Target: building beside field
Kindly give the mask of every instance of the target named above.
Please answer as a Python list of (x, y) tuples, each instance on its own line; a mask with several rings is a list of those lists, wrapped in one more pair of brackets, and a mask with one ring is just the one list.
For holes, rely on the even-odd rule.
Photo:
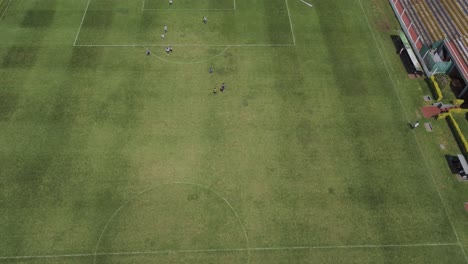
[(468, 94), (468, 0), (389, 0), (394, 11), (403, 30), (401, 38), (406, 45), (406, 49), (415, 69), (423, 71), (428, 76), (438, 73), (446, 73), (451, 76), (455, 94), (459, 98)]

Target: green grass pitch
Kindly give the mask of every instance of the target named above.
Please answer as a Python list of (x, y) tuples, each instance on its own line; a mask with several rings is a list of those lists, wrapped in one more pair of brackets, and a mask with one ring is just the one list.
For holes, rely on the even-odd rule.
[[(306, 263), (467, 263), (468, 222), (463, 207), (468, 187), (460, 185), (449, 173), (437, 143), (446, 139), (443, 125), (435, 125), (435, 134), (408, 130), (407, 122), (417, 118), (415, 99), (428, 90), (423, 82), (406, 79), (389, 35), (398, 28), (386, 1), (368, 0), (311, 0), (312, 8), (297, 0), (175, 0), (172, 6), (164, 0), (0, 0), (0, 263), (31, 264), (54, 263), (204, 263), (247, 264)], [(226, 92), (211, 93), (226, 82)], [(164, 24), (168, 24), (168, 33), (161, 39)], [(164, 48), (173, 45), (173, 52), (167, 55)], [(202, 16), (207, 16), (209, 23), (202, 23)]]

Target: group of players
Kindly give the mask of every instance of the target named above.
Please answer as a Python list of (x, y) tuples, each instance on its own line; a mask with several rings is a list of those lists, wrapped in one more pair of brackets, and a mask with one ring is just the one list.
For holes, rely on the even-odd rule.
[[(165, 38), (165, 34), (167, 34), (168, 30), (168, 28), (166, 24), (165, 24), (163, 28), (164, 31), (161, 35), (161, 40), (164, 40)], [(169, 46), (165, 48), (166, 53), (168, 54), (172, 53), (173, 49), (173, 47), (171, 46)], [(226, 88), (225, 82), (224, 84), (223, 82), (221, 86), (219, 89), (220, 92), (224, 92), (224, 91)], [(202, 21), (205, 25), (208, 21), (206, 16), (205, 15), (202, 19)], [(146, 49), (146, 54), (147, 56), (151, 55), (151, 51), (148, 49)], [(213, 94), (217, 94), (217, 87), (214, 87), (213, 90)], [(213, 70), (210, 66), (209, 72), (211, 76), (213, 74)], [(169, 0), (169, 5), (173, 6), (173, 0)]]
[[(166, 24), (165, 24), (163, 28), (164, 32), (161, 35), (161, 40), (165, 40), (165, 35), (167, 34), (168, 30), (168, 28)], [(172, 53), (173, 49), (172, 46), (169, 46), (165, 48), (166, 53), (168, 54)], [(206, 16), (203, 16), (202, 21), (205, 25), (208, 21)], [(148, 48), (146, 51), (147, 56), (151, 54), (151, 52)], [(173, 0), (169, 0), (169, 5), (173, 6)]]
[[(221, 87), (219, 88), (220, 92), (224, 92), (225, 88), (226, 88), (225, 83), (222, 83)], [(213, 94), (217, 94), (217, 89), (215, 86), (213, 89)]]

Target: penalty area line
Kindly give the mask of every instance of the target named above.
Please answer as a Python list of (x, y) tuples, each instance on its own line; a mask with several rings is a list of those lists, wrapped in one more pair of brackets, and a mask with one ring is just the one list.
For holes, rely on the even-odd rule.
[[(173, 47), (284, 47), (293, 46), (296, 44), (219, 44), (209, 45), (203, 44), (198, 45), (196, 44), (172, 44)], [(84, 47), (167, 47), (167, 44), (77, 44), (73, 46)]]
[(331, 246), (306, 246), (284, 247), (269, 247), (247, 248), (219, 249), (210, 249), (188, 250), (171, 250), (149, 251), (119, 252), (97, 253), (73, 254), (51, 255), (42, 255), (20, 256), (8, 256), (0, 257), (0, 260), (31, 259), (62, 258), (108, 256), (120, 256), (143, 255), (151, 255), (177, 253), (205, 253), (228, 252), (262, 251), (279, 251), (302, 250), (336, 249), (357, 249), (361, 248), (365, 249), (382, 248), (394, 248), (417, 247), (435, 247), (456, 246), (460, 245), (457, 243), (429, 243), (425, 244), (397, 244), (371, 245), (373, 244), (365, 245), (353, 245)]
[(286, 5), (287, 9), (288, 16), (290, 24), (291, 32), (293, 40), (293, 44), (296, 45), (296, 39), (294, 34), (293, 25), (290, 13), (288, 2), (288, 0), (285, 0)]
[(76, 46), (76, 43), (78, 39), (82, 26), (88, 10), (91, 0), (88, 0), (84, 13), (82, 17), (82, 18), (79, 28), (75, 37), (75, 39), (73, 43), (73, 46)]

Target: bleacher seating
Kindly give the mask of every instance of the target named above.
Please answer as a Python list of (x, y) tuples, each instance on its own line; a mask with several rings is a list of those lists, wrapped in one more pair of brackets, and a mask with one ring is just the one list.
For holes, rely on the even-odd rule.
[(418, 32), (425, 41), (429, 44), (435, 41), (441, 40), (445, 38), (452, 39), (456, 39), (462, 37), (468, 37), (468, 0), (400, 0), (402, 4), (407, 10), (410, 17), (414, 24), (416, 24)]
[(450, 15), (454, 24), (456, 25), (459, 30), (459, 33), (463, 36), (468, 36), (468, 24), (467, 17), (463, 16), (463, 12), (460, 12), (461, 8), (458, 5), (456, 1), (442, 1), (441, 3), (445, 8)]
[(423, 41), (423, 43), (427, 44), (428, 43), (432, 43), (433, 41), (432, 34), (428, 33), (427, 28), (423, 23), (420, 18), (425, 17), (420, 15), (422, 14), (412, 7), (414, 6), (410, 4), (408, 0), (401, 0), (402, 3), (407, 10), (407, 12), (418, 34), (422, 37)]
[(429, 10), (428, 10), (426, 6), (418, 2), (413, 3), (409, 3), (408, 0), (406, 0), (408, 6), (413, 7), (417, 14), (418, 21), (419, 20), (424, 22), (420, 23), (423, 24), (423, 28), (427, 31), (428, 31), (430, 35), (430, 39), (424, 42), (426, 43), (424, 44), (428, 45), (439, 39), (441, 35), (443, 35), (439, 28), (435, 26), (434, 21), (430, 19), (431, 15)]
[(445, 33), (447, 38), (452, 39), (461, 36), (458, 29), (454, 24), (452, 21), (452, 19), (448, 14), (446, 10), (441, 3), (440, 0), (426, 0), (426, 3), (427, 1), (429, 7), (433, 13), (439, 24), (443, 29)]
[(457, 62), (462, 69), (463, 74), (468, 77), (468, 0), (392, 0), (399, 1), (406, 11), (407, 15), (412, 22), (417, 33), (421, 38), (423, 43), (429, 46), (436, 41), (443, 40), (449, 45), (450, 52), (454, 54)]
[(457, 0), (457, 3), (459, 6), (463, 11), (467, 16), (468, 14), (468, 2), (467, 2), (464, 0)]

